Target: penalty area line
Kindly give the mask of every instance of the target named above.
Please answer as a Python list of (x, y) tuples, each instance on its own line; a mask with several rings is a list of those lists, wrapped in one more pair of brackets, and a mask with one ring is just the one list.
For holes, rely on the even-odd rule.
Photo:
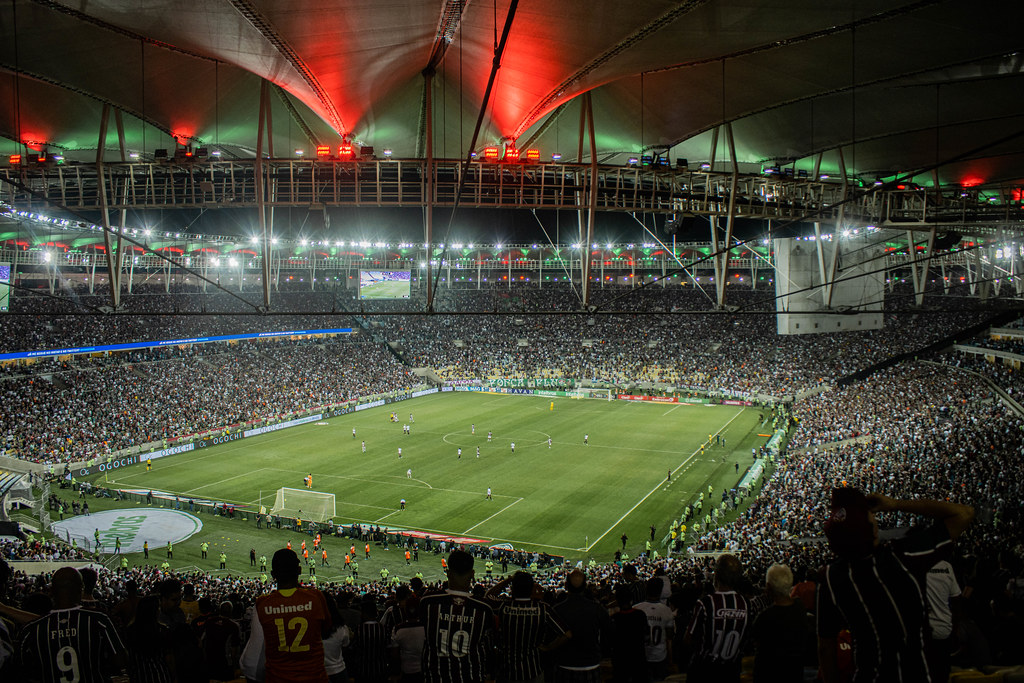
[(514, 501), (495, 513), (485, 519), (462, 532), (462, 535), (468, 534), (469, 532), (487, 522), (513, 506), (523, 500), (523, 498), (519, 498)]

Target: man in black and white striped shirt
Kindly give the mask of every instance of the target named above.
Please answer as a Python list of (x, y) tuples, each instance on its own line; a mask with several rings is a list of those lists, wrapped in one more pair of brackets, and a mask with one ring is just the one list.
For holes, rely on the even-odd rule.
[(743, 580), (743, 569), (738, 557), (726, 553), (718, 558), (714, 579), (715, 592), (698, 600), (684, 638), (694, 649), (689, 667), (687, 680), (691, 683), (728, 683), (740, 680), (742, 648), (757, 616), (768, 605), (765, 598), (748, 599), (737, 591)]
[(495, 620), (491, 606), (471, 596), (470, 589), (474, 574), (473, 557), (464, 551), (455, 550), (448, 556), (448, 588), (445, 592), (425, 596), (420, 602), (420, 613), (425, 625), (426, 639), (423, 656), (424, 683), (481, 683), (486, 677), (486, 650), (495, 630)]
[(78, 683), (101, 683), (109, 680), (110, 674), (120, 672), (125, 648), (110, 618), (105, 614), (81, 608), (83, 585), (81, 576), (76, 569), (65, 567), (56, 571), (52, 580), (54, 608), (49, 614), (27, 625), (23, 631), (20, 640), (22, 661), (31, 679), (45, 681), (74, 681)]
[[(500, 661), (499, 666), (499, 680), (510, 683), (517, 682), (543, 683), (544, 678), (540, 658), (541, 651), (558, 647), (568, 639), (566, 628), (549, 607), (535, 595), (535, 584), (532, 575), (523, 571), (519, 571), (489, 588), (485, 597), (496, 604), (495, 611), (498, 623)], [(511, 582), (511, 599), (502, 598), (501, 594)]]
[[(826, 683), (838, 680), (836, 643), (839, 630), (845, 624), (853, 635), (854, 681), (932, 681), (923, 649), (927, 625), (924, 587), (928, 569), (952, 549), (952, 542), (969, 526), (974, 514), (970, 506), (931, 500), (900, 501), (878, 494), (866, 494), (851, 488), (833, 489), (831, 512), (824, 528), (831, 547), (838, 558), (827, 567), (825, 577), (817, 592), (817, 626), (821, 672)], [(936, 524), (913, 529), (903, 537), (880, 546), (875, 512), (898, 511), (933, 518)]]

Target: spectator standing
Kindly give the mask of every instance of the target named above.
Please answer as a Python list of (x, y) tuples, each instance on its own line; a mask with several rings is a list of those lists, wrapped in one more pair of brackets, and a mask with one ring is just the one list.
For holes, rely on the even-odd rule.
[(472, 556), (464, 551), (454, 549), (447, 558), (448, 588), (444, 593), (423, 596), (420, 605), (427, 640), (423, 652), (423, 669), (425, 683), (478, 683), (485, 679), (486, 654), (487, 646), (495, 630), (494, 614), (490, 606), (470, 594), (474, 573)]
[(398, 660), (401, 675), (400, 683), (419, 683), (423, 682), (422, 657), (426, 638), (424, 625), (419, 617), (420, 599), (414, 595), (406, 600), (404, 611), (405, 620), (395, 626), (390, 645), (393, 649)]
[[(968, 506), (932, 500), (895, 500), (879, 494), (866, 495), (854, 488), (837, 488), (832, 491), (831, 514), (824, 527), (832, 550), (839, 558), (828, 566), (817, 594), (817, 628), (821, 673), (825, 683), (837, 680), (836, 637), (843, 623), (847, 624), (853, 636), (855, 680), (931, 680), (924, 653), (925, 615), (924, 589), (926, 573), (973, 520), (973, 509)], [(893, 544), (879, 545), (875, 512), (898, 511), (933, 518), (936, 524), (915, 529)]]
[(684, 640), (692, 646), (693, 653), (688, 672), (688, 683), (726, 683), (739, 682), (740, 676), (742, 647), (750, 627), (764, 606), (764, 601), (749, 600), (737, 591), (743, 579), (742, 566), (738, 558), (730, 554), (722, 554), (717, 561), (714, 580), (715, 592), (700, 598), (696, 604)]
[(351, 634), (339, 607), (333, 596), (325, 595), (332, 623), (332, 631), (323, 638), (323, 644), (326, 670), (330, 683), (346, 683), (349, 679), (343, 652), (345, 648), (349, 646)]
[(361, 618), (352, 638), (355, 657), (355, 679), (361, 683), (383, 683), (387, 678), (387, 648), (389, 639), (384, 626), (380, 623), (376, 597), (372, 594), (363, 595), (361, 606)]
[[(542, 683), (543, 679), (540, 656), (541, 652), (558, 647), (568, 639), (565, 628), (549, 609), (548, 605), (537, 598), (533, 576), (521, 570), (493, 585), (484, 596), (497, 604), (495, 611), (498, 621), (499, 665), (500, 681)], [(511, 583), (511, 600), (503, 599), (500, 594)]]
[(754, 682), (759, 683), (765, 682), (778, 683), (799, 683), (803, 678), (803, 656), (809, 632), (808, 616), (802, 602), (792, 597), (793, 574), (787, 565), (776, 564), (769, 568), (765, 579), (767, 596), (771, 603), (758, 617), (753, 625), (752, 636), (756, 646), (754, 669)]
[(672, 657), (671, 643), (674, 637), (674, 616), (671, 608), (660, 601), (664, 581), (659, 577), (652, 577), (646, 584), (647, 600), (633, 606), (645, 615), (648, 629), (645, 645), (645, 656), (649, 681), (661, 681), (667, 676)]
[(173, 656), (169, 646), (169, 632), (159, 622), (159, 596), (149, 595), (139, 601), (131, 627), (126, 633), (128, 650), (128, 661), (127, 670), (130, 681), (145, 681), (149, 683), (170, 683), (174, 680), (172, 673)]
[(222, 601), (218, 607), (218, 613), (205, 619), (198, 630), (208, 677), (214, 680), (232, 680), (235, 675), (234, 663), (238, 661), (241, 642), (240, 627), (232, 620), (233, 604), (229, 601)]
[(951, 603), (960, 597), (961, 593), (952, 565), (947, 560), (941, 560), (928, 570), (926, 581), (926, 592), (930, 635), (926, 641), (926, 653), (929, 671), (935, 681), (948, 681), (950, 672), (950, 660), (953, 649), (953, 612)]
[(251, 622), (251, 634), (240, 661), (243, 674), (250, 680), (263, 680), (267, 683), (322, 683), (327, 681), (322, 635), (331, 628), (331, 619), (324, 596), (319, 590), (300, 587), (298, 580), (301, 570), (297, 554), (287, 548), (275, 552), (272, 561), (272, 573), (278, 589), (257, 599)]
[(119, 671), (125, 648), (111, 620), (105, 614), (81, 609), (83, 584), (81, 575), (75, 568), (63, 567), (55, 572), (52, 579), (53, 610), (45, 616), (30, 623), (23, 629), (20, 639), (21, 656), (29, 677), (45, 681), (73, 680), (85, 683), (107, 681), (106, 670)]
[(645, 646), (649, 631), (646, 615), (634, 607), (634, 594), (628, 585), (620, 584), (615, 591), (618, 611), (611, 615), (615, 636), (612, 647), (613, 683), (648, 683)]
[(580, 569), (575, 569), (565, 578), (566, 597), (554, 606), (554, 611), (568, 631), (572, 633), (572, 638), (558, 650), (555, 678), (558, 683), (598, 683), (600, 679), (601, 645), (602, 641), (608, 642), (612, 634), (612, 622), (607, 610), (600, 604), (588, 596), (586, 575)]
[(185, 612), (181, 608), (183, 590), (181, 581), (173, 578), (166, 578), (158, 583), (159, 605), (158, 621), (166, 630), (167, 638), (173, 658), (176, 677), (180, 681), (196, 681), (201, 679), (203, 665), (201, 652), (195, 632), (188, 626)]

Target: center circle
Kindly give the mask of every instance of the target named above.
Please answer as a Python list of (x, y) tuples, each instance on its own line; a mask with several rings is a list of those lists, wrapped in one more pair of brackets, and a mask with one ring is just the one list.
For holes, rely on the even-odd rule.
[[(442, 441), (455, 447), (472, 448), (478, 446), (499, 446), (506, 449), (510, 449), (512, 441), (516, 443), (517, 447), (525, 448), (546, 445), (550, 435), (538, 430), (523, 430), (514, 434), (515, 438), (504, 436), (495, 435), (489, 443), (487, 440), (486, 431), (477, 430), (477, 434), (471, 434), (467, 432), (451, 432), (442, 436)], [(525, 438), (520, 439), (520, 435), (524, 435), (530, 433), (543, 437), (538, 441), (530, 441)], [(466, 437), (467, 441), (461, 439)]]

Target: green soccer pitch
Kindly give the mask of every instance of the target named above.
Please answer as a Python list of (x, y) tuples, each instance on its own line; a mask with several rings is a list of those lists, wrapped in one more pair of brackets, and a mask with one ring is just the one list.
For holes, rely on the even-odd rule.
[[(220, 500), (257, 509), (261, 502), (271, 508), (278, 487), (302, 488), (305, 475), (313, 473), (313, 490), (336, 494), (336, 524), (362, 523), (476, 539), (570, 557), (610, 560), (624, 533), (629, 537), (627, 551), (634, 556), (643, 550), (651, 524), (657, 526), (657, 547), (662, 554), (669, 521), (711, 484), (716, 505), (724, 488), (734, 487), (751, 462), (750, 447), (762, 445), (757, 408), (572, 399), (462, 392), (431, 395), (154, 461), (149, 473), (143, 463), (110, 473), (106, 486), (159, 490), (187, 498)], [(208, 539), (214, 559), (223, 547), (232, 550), (231, 569), (241, 570), (250, 545), (269, 555), (288, 540), (297, 545), (303, 538), (295, 532), (256, 530), (254, 523), (203, 516), (204, 529), (181, 547), (188, 566), (215, 568), (215, 561), (198, 561), (198, 544)], [(334, 539), (328, 549), (336, 569), (340, 565), (349, 541)], [(710, 433), (724, 435), (728, 446), (713, 445), (700, 452)], [(361, 576), (374, 578), (378, 558), (360, 567)], [(393, 574), (405, 561), (392, 547), (389, 567)], [(96, 509), (117, 505), (98, 499)], [(403, 435), (403, 424), (410, 424), (411, 434)], [(390, 421), (391, 411), (397, 412), (398, 424)], [(157, 551), (151, 565), (165, 554)]]
[(396, 299), (409, 298), (411, 285), (409, 280), (400, 281), (396, 280), (385, 280), (373, 284), (360, 286), (360, 297), (367, 300), (374, 299)]

